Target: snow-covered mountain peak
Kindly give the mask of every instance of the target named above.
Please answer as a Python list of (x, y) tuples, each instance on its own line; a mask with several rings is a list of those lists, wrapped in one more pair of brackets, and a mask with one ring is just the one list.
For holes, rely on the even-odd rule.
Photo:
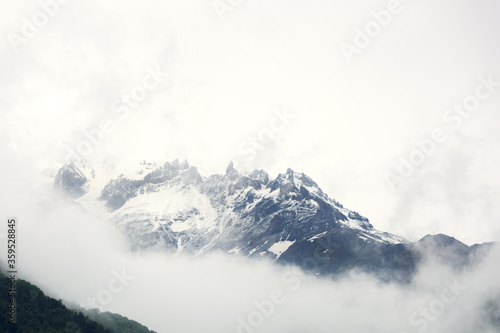
[(96, 175), (94, 169), (84, 160), (77, 160), (69, 159), (63, 166), (56, 175), (54, 183), (54, 187), (60, 189), (71, 197), (76, 199), (86, 193), (89, 189), (88, 183), (94, 179)]
[[(139, 170), (133, 172), (125, 171), (118, 177), (98, 183), (82, 169), (89, 170), (88, 165), (67, 164), (61, 168), (55, 184), (88, 210), (106, 217), (128, 233), (134, 245), (139, 248), (164, 248), (170, 251), (189, 251), (195, 254), (217, 249), (253, 255), (258, 250), (258, 255), (282, 258), (298, 244), (314, 239), (320, 240), (330, 234), (347, 233), (365, 242), (388, 244), (406, 242), (402, 237), (377, 231), (366, 218), (346, 208), (327, 196), (313, 180), (302, 172), (296, 172), (291, 169), (271, 180), (265, 170), (255, 170), (248, 174), (242, 174), (235, 169), (234, 164), (230, 162), (224, 174), (218, 174), (202, 177), (196, 167), (190, 166), (187, 161), (180, 163), (175, 160), (161, 164), (141, 162)], [(288, 248), (276, 254), (277, 243), (287, 241)]]
[(330, 201), (330, 200), (316, 183), (312, 179), (302, 172), (296, 172), (289, 168), (284, 174), (279, 174), (276, 179), (271, 182), (271, 188), (274, 190), (279, 189), (280, 196), (285, 196), (302, 197), (307, 196), (316, 197), (326, 201)]
[(316, 182), (304, 173), (289, 169), (272, 179), (264, 170), (255, 170), (248, 174), (239, 173), (231, 161), (223, 174), (216, 174), (204, 177), (186, 161), (174, 162), (156, 163), (143, 161), (118, 175), (113, 168), (114, 175), (99, 168), (97, 173), (87, 161), (68, 161), (59, 171), (54, 180), (54, 187), (69, 195), (74, 201), (89, 211), (115, 224), (129, 236), (133, 248), (138, 249), (152, 248), (174, 253), (186, 252), (195, 255), (216, 251), (228, 254), (264, 257), (279, 262), (296, 264), (316, 274), (342, 273), (354, 268), (362, 268), (368, 272), (379, 271), (387, 278), (405, 278), (413, 272), (420, 257), (420, 249), (428, 247), (452, 249), (444, 253), (455, 253), (454, 261), (476, 252), (452, 238), (442, 235), (425, 237), (417, 246), (409, 243), (402, 237), (375, 229), (368, 219), (357, 212), (346, 208), (323, 192)]
[(249, 174), (249, 178), (259, 181), (261, 184), (266, 185), (269, 183), (269, 177), (268, 173), (263, 170), (258, 170), (256, 169)]

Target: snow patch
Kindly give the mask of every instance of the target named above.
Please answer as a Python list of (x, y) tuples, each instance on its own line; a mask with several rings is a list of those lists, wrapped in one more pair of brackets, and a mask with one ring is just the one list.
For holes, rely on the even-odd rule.
[(278, 259), (289, 247), (295, 243), (295, 241), (290, 241), (286, 240), (284, 241), (280, 241), (272, 245), (268, 250), (273, 253), (277, 256), (276, 259)]
[(326, 232), (323, 232), (319, 234), (308, 239), (308, 241), (312, 242), (316, 239), (323, 237), (328, 231), (324, 231)]
[(233, 253), (236, 255), (239, 253), (240, 249), (239, 247), (236, 247), (232, 249), (227, 252), (228, 253), (230, 254)]
[(170, 227), (170, 229), (174, 232), (181, 232), (187, 230), (188, 230), (192, 227), (187, 223), (174, 222)]
[(177, 250), (176, 254), (180, 254), (181, 253), (183, 249), (181, 237), (179, 237), (177, 243)]

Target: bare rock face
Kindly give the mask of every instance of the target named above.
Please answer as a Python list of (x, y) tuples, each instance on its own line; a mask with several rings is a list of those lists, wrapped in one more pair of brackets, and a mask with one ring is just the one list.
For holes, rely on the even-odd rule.
[(95, 172), (85, 161), (76, 162), (70, 159), (58, 172), (55, 178), (54, 187), (72, 198), (78, 198), (82, 196), (88, 191), (88, 182), (95, 178)]
[(474, 249), (443, 236), (430, 237), (416, 243), (409, 243), (402, 237), (375, 229), (366, 217), (346, 208), (330, 197), (308, 176), (289, 169), (272, 180), (264, 170), (257, 170), (245, 175), (235, 169), (233, 163), (229, 163), (224, 175), (219, 174), (203, 177), (186, 161), (180, 163), (176, 160), (159, 166), (148, 164), (148, 172), (138, 172), (139, 177), (128, 178), (122, 175), (107, 182), (100, 191), (86, 192), (95, 175), (90, 167), (69, 162), (61, 168), (55, 180), (55, 185), (85, 207), (91, 208), (101, 205), (109, 212), (107, 218), (128, 234), (135, 248), (139, 249), (152, 248), (173, 252), (183, 252), (197, 255), (212, 251), (249, 256), (265, 257), (283, 263), (292, 263), (318, 274), (340, 274), (354, 268), (378, 274), (388, 280), (408, 281), (422, 258), (422, 248), (432, 247), (441, 254), (442, 262), (453, 262), (454, 268), (468, 263), (471, 253), (480, 253)]

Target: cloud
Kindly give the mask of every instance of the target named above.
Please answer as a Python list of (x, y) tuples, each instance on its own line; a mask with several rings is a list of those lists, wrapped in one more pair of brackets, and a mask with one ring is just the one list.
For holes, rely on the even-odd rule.
[[(45, 193), (44, 199), (33, 204), (26, 202), (10, 208), (24, 213), (18, 216), (19, 262), (19, 276), (39, 285), (51, 296), (106, 311), (116, 312), (138, 321), (159, 332), (194, 332), (202, 330), (213, 332), (300, 332), (304, 331), (329, 332), (333, 329), (345, 332), (440, 332), (454, 330), (458, 332), (478, 331), (493, 332), (486, 324), (484, 305), (491, 299), (499, 300), (500, 290), (495, 278), (498, 273), (498, 249), (476, 269), (457, 274), (431, 261), (421, 267), (413, 283), (409, 285), (384, 284), (369, 276), (354, 272), (341, 279), (321, 278), (302, 271), (296, 267), (276, 265), (269, 261), (239, 257), (220, 253), (197, 257), (145, 251), (131, 252), (125, 234), (107, 221), (91, 216), (80, 207)], [(29, 183), (25, 190), (31, 190)]]
[[(436, 295), (423, 288), (411, 292), (392, 286), (379, 286), (369, 278), (332, 282), (305, 277), (299, 290), (288, 293), (288, 285), (268, 281), (280, 281), (284, 271), (266, 263), (253, 263), (217, 256), (201, 259), (174, 258), (160, 254), (128, 253), (125, 239), (104, 221), (88, 217), (74, 207), (62, 207), (46, 197), (54, 175), (70, 151), (105, 119), (111, 119), (114, 126), (87, 158), (100, 165), (106, 159), (125, 169), (129, 160), (157, 159), (161, 161), (186, 158), (205, 175), (223, 172), (228, 162), (240, 156), (237, 146), (269, 125), (275, 108), (288, 107), (297, 117), (261, 152), (250, 166), (265, 169), (275, 175), (290, 167), (310, 175), (331, 197), (369, 217), (375, 227), (415, 240), (429, 233), (446, 233), (470, 244), (498, 239), (498, 167), (497, 94), (487, 101), (456, 131), (397, 192), (391, 192), (383, 176), (437, 126), (443, 126), (443, 112), (473, 92), (479, 76), (491, 73), (500, 78), (497, 19), (498, 4), (491, 0), (478, 7), (462, 1), (403, 3), (405, 9), (348, 65), (338, 45), (352, 40), (356, 28), (371, 20), (371, 11), (388, 7), (386, 3), (320, 1), (306, 4), (290, 1), (243, 1), (221, 21), (211, 1), (154, 1), (145, 3), (94, 0), (61, 4), (57, 13), (16, 51), (7, 37), (11, 33), (22, 34), (25, 24), (41, 11), (41, 2), (4, 3), (0, 12), (0, 71), (0, 179), (5, 190), (0, 196), (2, 215), (19, 217), (23, 274), (65, 298), (80, 301), (107, 289), (114, 272), (124, 267), (137, 277), (120, 294), (115, 295), (108, 308), (128, 315), (160, 331), (164, 326), (184, 331), (213, 328), (217, 331), (235, 331), (238, 316), (244, 318), (254, 311), (253, 301), (269, 299), (273, 288), (283, 289), (288, 301), (276, 307), (275, 314), (262, 325), (261, 331), (276, 329), (330, 331), (332, 327), (345, 327), (346, 331), (408, 328), (408, 316)], [(113, 109), (114, 103), (141, 83), (150, 65), (169, 73), (168, 79), (124, 118)], [(461, 301), (446, 309), (437, 321), (430, 323), (428, 331), (457, 327), (468, 316)], [(459, 299), (471, 298), (470, 307), (483, 301), (483, 292), (472, 285)], [(470, 277), (471, 281), (487, 280), (483, 284), (496, 291), (485, 270)], [(440, 274), (429, 272), (438, 293), (446, 285)], [(356, 289), (372, 296), (365, 301)]]
[[(401, 3), (405, 9), (348, 65), (338, 45), (344, 41), (351, 41), (355, 31), (373, 18), (371, 12), (387, 8), (387, 2), (376, 6), (363, 0), (347, 4), (323, 1), (306, 5), (288, 1), (239, 3), (221, 21), (211, 1), (154, 1), (146, 5), (123, 1), (95, 1), (61, 3), (46, 25), (40, 26), (26, 44), (19, 45), (17, 53), (7, 37), (0, 42), (1, 62), (0, 124), (7, 148), (43, 169), (64, 163), (69, 151), (105, 118), (111, 118), (115, 128), (88, 157), (100, 161), (111, 156), (117, 161), (150, 159), (167, 160), (186, 158), (204, 174), (222, 172), (229, 161), (241, 157), (238, 147), (268, 124), (274, 109), (285, 106), (294, 112), (297, 120), (264, 149), (248, 168), (259, 167), (276, 174), (290, 167), (310, 174), (332, 197), (370, 217), (376, 227), (418, 238), (430, 232), (446, 232), (469, 243), (493, 240), (497, 186), (493, 184), (498, 164), (494, 124), (498, 116), (494, 111), (499, 99), (494, 97), (487, 101), (395, 194), (390, 191), (384, 176), (406, 152), (414, 148), (414, 142), (427, 137), (435, 126), (441, 126), (443, 113), (470, 93), (480, 75), (500, 75), (497, 61), (499, 49), (494, 42), (497, 23), (492, 15), (499, 7), (493, 0), (478, 8), (471, 8), (465, 1), (430, 4)], [(170, 75), (168, 79), (124, 119), (113, 111), (114, 102), (130, 92), (143, 79), (147, 66), (158, 66)], [(42, 2), (4, 3), (1, 35), (23, 34), (26, 23), (43, 10)], [(448, 194), (442, 201), (429, 197), (427, 187), (430, 182), (435, 192)], [(448, 15), (451, 5), (464, 15)], [(459, 212), (474, 212), (475, 224), (470, 224), (471, 216)], [(471, 166), (466, 175), (455, 172)], [(458, 185), (449, 196), (450, 183)], [(116, 154), (125, 148), (128, 154)]]

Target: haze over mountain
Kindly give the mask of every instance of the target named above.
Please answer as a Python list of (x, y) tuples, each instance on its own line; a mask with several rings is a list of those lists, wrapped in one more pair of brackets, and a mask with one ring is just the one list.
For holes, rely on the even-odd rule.
[[(452, 330), (465, 333), (471, 331), (494, 332), (500, 291), (496, 277), (498, 273), (498, 250), (483, 254), (489, 245), (470, 247), (444, 235), (429, 236), (416, 243), (407, 243), (402, 237), (381, 232), (361, 215), (345, 207), (307, 180), (307, 174), (291, 171), (257, 182), (260, 178), (233, 172), (232, 168), (218, 175), (200, 177), (185, 163), (137, 164), (136, 168), (103, 170), (93, 165), (74, 162), (62, 167), (58, 177), (54, 171), (51, 185), (65, 192), (54, 198), (49, 188), (39, 186), (36, 177), (31, 178), (8, 199), (10, 209), (20, 212), (22, 257), (21, 278), (39, 286), (49, 296), (74, 302), (86, 308), (98, 307), (133, 319), (157, 332), (196, 332), (201, 330), (235, 332), (259, 311), (255, 304), (265, 303), (276, 290), (283, 293), (285, 302), (275, 305), (273, 315), (265, 318), (259, 330), (266, 333), (292, 330), (330, 332), (332, 327), (348, 332), (363, 332), (377, 327), (379, 331), (414, 332), (425, 328), (425, 332), (440, 333)], [(260, 219), (259, 212), (286, 217), (290, 223), (290, 230), (280, 223), (274, 228), (258, 228), (254, 233), (245, 231), (249, 225), (222, 224), (222, 233), (219, 223), (240, 217), (251, 225), (256, 221), (262, 226), (272, 226), (271, 220)], [(117, 271), (131, 278), (123, 289), (104, 302), (97, 301), (98, 295), (107, 290)], [(288, 246), (294, 239), (278, 239), (283, 235), (309, 231), (305, 226), (320, 228), (307, 239), (298, 239), (286, 249), (276, 246), (274, 254), (269, 243)], [(232, 251), (243, 236), (252, 238), (256, 245), (242, 243), (238, 254)], [(217, 207), (226, 220), (207, 213), (211, 208)], [(140, 220), (134, 225), (125, 217), (131, 213)], [(259, 210), (259, 203), (272, 205), (273, 209)], [(201, 239), (202, 244), (190, 242), (187, 235)], [(204, 246), (212, 241), (214, 246), (197, 255)], [(186, 245), (179, 254), (178, 237)], [(265, 243), (268, 238), (268, 243), (248, 256), (253, 249)], [(166, 202), (165, 197), (180, 198), (173, 202)], [(188, 234), (196, 229), (207, 231), (211, 232)], [(447, 297), (448, 303), (440, 299), (444, 290)], [(241, 232), (225, 235), (224, 230)], [(184, 209), (197, 206), (198, 212)], [(157, 196), (158, 200), (139, 200)], [(177, 237), (170, 240), (159, 235)], [(133, 235), (139, 236), (134, 246)], [(254, 193), (254, 202), (247, 201)], [(228, 201), (219, 201), (225, 195)], [(244, 215), (246, 211), (256, 215)]]
[[(126, 316), (159, 333), (235, 332), (240, 333), (312, 332), (379, 333), (498, 333), (500, 324), (500, 251), (492, 242), (500, 240), (500, 157), (498, 124), (500, 120), (500, 4), (499, 0), (383, 1), (320, 1), (152, 0), (147, 2), (114, 0), (33, 0), (1, 2), (0, 20), (0, 216), (18, 219), (19, 278), (38, 286), (53, 301), (40, 297), (41, 317), (49, 317), (59, 298), (94, 312), (93, 307)], [(6, 249), (7, 224), (0, 223), (0, 248)], [(26, 287), (26, 300), (37, 298), (40, 292)], [(86, 159), (62, 167), (75, 153)], [(346, 55), (346, 44), (355, 52)]]

